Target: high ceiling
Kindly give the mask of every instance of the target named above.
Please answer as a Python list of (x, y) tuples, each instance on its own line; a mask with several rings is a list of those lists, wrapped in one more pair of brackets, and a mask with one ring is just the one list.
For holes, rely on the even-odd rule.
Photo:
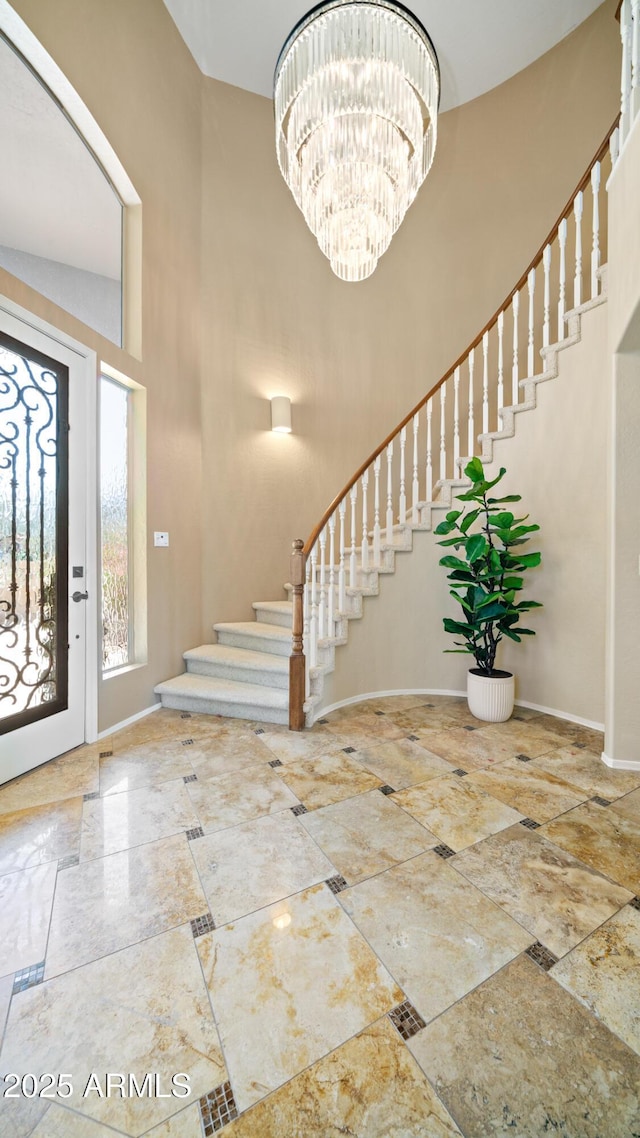
[[(471, 100), (515, 75), (559, 42), (598, 8), (602, 0), (405, 0), (405, 4), (425, 26), (438, 53), (442, 77), (441, 110), (446, 110)], [(313, 0), (163, 0), (203, 74), (271, 98), (274, 68), (281, 48), (290, 31), (313, 5)]]

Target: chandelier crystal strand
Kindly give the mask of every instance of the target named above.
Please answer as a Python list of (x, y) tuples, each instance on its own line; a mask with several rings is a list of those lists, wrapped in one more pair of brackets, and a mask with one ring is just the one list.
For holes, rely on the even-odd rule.
[(280, 169), (308, 225), (336, 275), (345, 281), (360, 281), (370, 276), (407, 212), (431, 166), (436, 147), (439, 72), (436, 54), (424, 29), (402, 6), (385, 0), (327, 0), (301, 21), (286, 43), (277, 66), (274, 90), (277, 152)]

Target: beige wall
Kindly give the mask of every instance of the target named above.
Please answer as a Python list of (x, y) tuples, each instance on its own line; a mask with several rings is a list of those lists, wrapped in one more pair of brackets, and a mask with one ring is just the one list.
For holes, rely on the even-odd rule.
[[(498, 306), (544, 238), (616, 114), (619, 83), (619, 30), (609, 1), (567, 39), (525, 71), (490, 93), (441, 117), (438, 150), (432, 172), (372, 278), (360, 284), (345, 284), (333, 276), (281, 177), (275, 159), (273, 109), (268, 100), (211, 80), (205, 81), (203, 125), (203, 262), (204, 622), (203, 635), (209, 639), (211, 621), (249, 619), (251, 600), (279, 597), (287, 575), (290, 541), (306, 535), (356, 467), (455, 359)], [(293, 400), (294, 435), (286, 439), (269, 435), (269, 395), (287, 393)]]
[(148, 548), (148, 666), (100, 683), (99, 729), (103, 729), (153, 704), (153, 684), (182, 670), (181, 652), (201, 638), (201, 519), (200, 360), (201, 76), (161, 0), (50, 0), (13, 0), (13, 5), (77, 90), (120, 158), (143, 203), (142, 362), (120, 350), (1, 270), (0, 292), (94, 349), (100, 358), (146, 387), (148, 394), (148, 534), (157, 529), (170, 531), (170, 549)]
[(639, 423), (640, 419), (640, 215), (638, 209), (640, 186), (640, 119), (639, 115), (610, 182), (611, 221), (610, 226), (610, 272), (611, 286), (609, 347), (613, 362), (612, 415), (609, 480), (609, 585), (607, 631), (607, 693), (605, 755), (616, 764), (633, 764), (640, 770), (640, 703), (638, 696), (640, 673), (640, 648), (638, 638), (640, 623), (640, 519), (638, 509), (638, 487), (640, 483)]
[[(560, 354), (560, 376), (537, 386), (537, 408), (516, 416), (516, 437), (495, 442), (493, 463), (486, 466), (490, 478), (496, 477), (501, 465), (508, 469), (500, 489), (522, 495), (521, 508), (541, 529), (528, 548), (542, 551), (542, 567), (530, 571), (524, 596), (544, 603), (525, 621), (537, 634), (518, 645), (507, 642), (499, 648), (498, 665), (515, 672), (516, 699), (601, 725), (604, 718), (606, 555), (606, 480), (610, 373), (607, 338), (607, 305), (602, 305), (583, 316), (581, 342)], [(397, 574), (381, 581), (381, 597), (365, 601), (366, 619), (349, 623), (349, 645), (336, 651), (336, 672), (326, 679), (325, 707), (362, 693), (396, 690), (466, 690), (466, 672), (472, 661), (465, 656), (442, 654), (454, 641), (442, 630), (443, 615), (459, 616), (459, 607), (449, 598), (446, 571), (437, 564), (445, 552), (431, 533), (415, 533), (413, 553), (396, 555)]]

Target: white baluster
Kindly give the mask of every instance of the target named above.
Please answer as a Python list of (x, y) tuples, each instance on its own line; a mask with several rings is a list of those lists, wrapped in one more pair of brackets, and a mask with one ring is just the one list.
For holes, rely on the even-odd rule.
[(361, 480), (363, 501), (362, 506), (362, 545), (361, 550), (362, 566), (363, 570), (369, 570), (369, 549), (368, 526), (368, 486), (369, 474), (368, 469), (363, 475)]
[(631, 0), (632, 29), (631, 34), (631, 99), (630, 114), (632, 123), (640, 111), (640, 0)]
[(593, 204), (592, 231), (591, 276), (591, 299), (598, 297), (599, 288), (598, 271), (600, 267), (600, 247), (599, 232), (600, 228), (599, 209), (599, 195), (601, 180), (601, 164), (598, 160), (591, 171), (591, 181)]
[(317, 662), (318, 620), (317, 585), (317, 542), (313, 547), (310, 555), (311, 565), (311, 604), (309, 657), (310, 661), (310, 667), (315, 667)]
[(498, 428), (502, 430), (502, 417), (501, 413), (504, 405), (504, 345), (503, 341), (504, 333), (504, 312), (500, 312), (497, 323), (498, 331), (498, 379), (497, 398), (498, 420)]
[(474, 378), (475, 350), (471, 349), (468, 359), (469, 378), (468, 397), (468, 424), (467, 447), (467, 455), (469, 458), (473, 457), (475, 448), (474, 409)]
[(333, 638), (335, 634), (334, 622), (335, 620), (335, 539), (336, 515), (334, 511), (329, 520), (329, 577), (328, 610), (327, 618), (328, 628), (328, 636)]
[(446, 409), (446, 383), (443, 383), (440, 388), (440, 480), (446, 479), (446, 423), (445, 419)]
[(489, 428), (489, 400), (488, 396), (489, 382), (488, 363), (489, 335), (488, 331), (483, 334), (482, 349), (483, 347), (483, 381), (482, 428), (483, 434), (488, 432)]
[(339, 559), (338, 582), (338, 608), (340, 613), (346, 612), (346, 581), (345, 577), (346, 569), (345, 564), (346, 554), (345, 531), (346, 497), (340, 502), (339, 509), (339, 521), (340, 525), (339, 534)]
[(319, 540), (320, 548), (320, 562), (319, 605), (318, 634), (320, 640), (326, 638), (326, 544), (327, 536), (325, 527), (321, 532)]
[(574, 309), (582, 304), (582, 223), (584, 200), (583, 192), (579, 191), (574, 202), (574, 211), (576, 231), (575, 262), (574, 293)]
[(381, 457), (380, 455), (375, 459), (374, 466), (374, 517), (373, 540), (373, 561), (374, 567), (379, 568), (381, 561), (381, 537), (380, 514), (380, 483)]
[(387, 498), (386, 521), (386, 542), (390, 547), (393, 543), (393, 474), (392, 470), (393, 454), (393, 442), (388, 444), (386, 453), (387, 459)]
[(357, 486), (356, 482), (350, 492), (350, 496), (351, 510), (350, 514), (351, 520), (351, 536), (350, 553), (349, 576), (349, 583), (351, 588), (356, 587), (356, 558), (357, 542), (356, 531), (357, 527), (356, 518)]
[(426, 414), (427, 418), (427, 439), (426, 462), (426, 501), (430, 503), (433, 499), (433, 476), (432, 453), (432, 398), (429, 398), (427, 402)]
[(527, 284), (529, 305), (528, 314), (528, 341), (527, 364), (527, 376), (531, 378), (535, 373), (534, 344), (534, 332), (535, 310), (534, 312), (536, 278), (535, 267), (529, 271)]
[(400, 487), (399, 510), (399, 520), (401, 524), (406, 524), (406, 469), (405, 464), (406, 440), (407, 436), (406, 427), (401, 429), (400, 438)]
[(459, 418), (459, 396), (460, 374), (460, 368), (456, 367), (454, 374), (454, 438), (453, 442), (454, 460), (454, 468), (453, 475), (457, 479), (460, 475), (459, 467), (460, 449)]
[(615, 165), (619, 156), (620, 148), (620, 132), (619, 127), (616, 127), (611, 136), (609, 145), (612, 168), (616, 166)]
[(548, 347), (550, 343), (550, 280), (551, 258), (552, 255), (551, 244), (546, 244), (543, 254), (544, 282), (544, 307), (543, 330), (543, 347)]
[(412, 519), (414, 523), (418, 523), (419, 519), (419, 510), (418, 506), (419, 500), (419, 470), (418, 466), (419, 456), (418, 443), (419, 421), (419, 413), (415, 413), (413, 421), (413, 466), (412, 489)]
[(518, 405), (519, 399), (519, 352), (518, 329), (520, 294), (517, 290), (513, 297), (512, 307), (513, 315), (513, 353), (512, 376), (512, 405)]
[(561, 341), (565, 339), (565, 331), (564, 327), (565, 321), (566, 289), (566, 247), (568, 226), (566, 218), (560, 222), (558, 233), (560, 254), (559, 283), (558, 320), (558, 340)]
[(630, 0), (623, 0), (620, 16), (620, 29), (622, 48), (621, 97), (620, 142), (621, 150), (628, 135), (630, 127), (630, 107), (632, 72), (631, 58), (632, 54), (632, 12)]
[(306, 577), (304, 591), (303, 632), (303, 642), (306, 662), (305, 677), (305, 687), (306, 697), (309, 698), (310, 692), (310, 677), (311, 655), (310, 632), (311, 592), (311, 560), (308, 556), (306, 563)]

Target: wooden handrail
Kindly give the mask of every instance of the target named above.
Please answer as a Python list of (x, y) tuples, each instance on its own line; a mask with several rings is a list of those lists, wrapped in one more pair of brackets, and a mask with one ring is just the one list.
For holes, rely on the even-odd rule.
[(620, 115), (618, 114), (591, 160), (583, 176), (569, 198), (565, 206), (529, 265), (503, 302), (475, 338), (441, 378), (361, 465), (342, 490), (334, 499), (328, 507), (306, 541), (302, 551), (305, 559), (309, 554), (320, 534), (335, 511), (364, 473), (404, 428), (464, 362), (473, 350), (481, 344), (484, 335), (493, 327), (501, 313), (506, 310), (516, 294), (523, 288), (532, 269), (536, 268), (542, 259), (546, 246), (554, 240), (561, 222), (567, 218), (572, 211), (577, 194), (588, 186), (592, 169), (604, 156), (607, 152), (610, 140), (618, 124)]

